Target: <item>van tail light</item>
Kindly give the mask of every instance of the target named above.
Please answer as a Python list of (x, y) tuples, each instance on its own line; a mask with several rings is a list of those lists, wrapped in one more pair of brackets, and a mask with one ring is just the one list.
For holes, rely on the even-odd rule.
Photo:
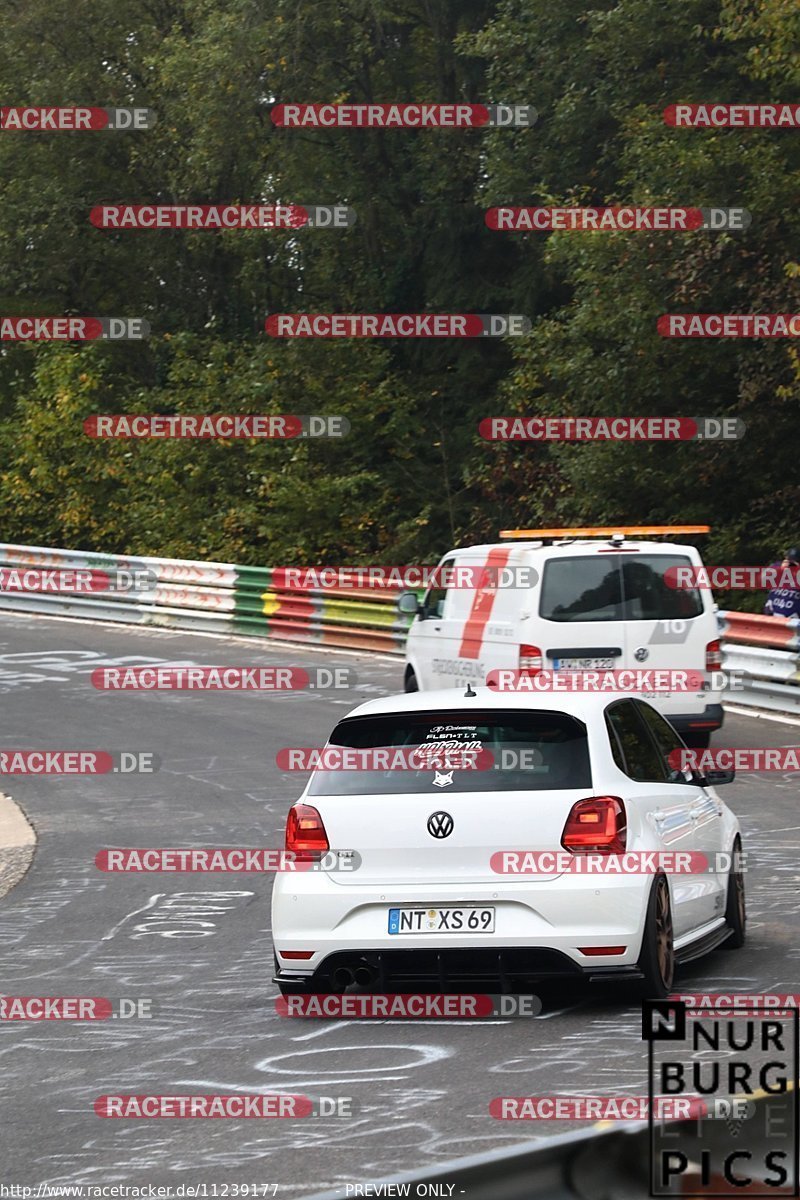
[(542, 652), (539, 647), (527, 644), (522, 644), (519, 648), (519, 663), (518, 665), (520, 674), (531, 676), (541, 671), (543, 663)]
[(722, 669), (722, 645), (720, 640), (715, 640), (708, 643), (706, 647), (706, 671), (710, 672)]
[(315, 807), (300, 803), (293, 806), (288, 812), (285, 837), (285, 849), (293, 854), (297, 862), (308, 862), (319, 861), (330, 849), (326, 831), (321, 816)]
[(562, 845), (574, 853), (620, 854), (625, 852), (627, 835), (627, 821), (623, 802), (619, 797), (605, 796), (585, 799), (575, 803), (569, 813), (562, 836)]

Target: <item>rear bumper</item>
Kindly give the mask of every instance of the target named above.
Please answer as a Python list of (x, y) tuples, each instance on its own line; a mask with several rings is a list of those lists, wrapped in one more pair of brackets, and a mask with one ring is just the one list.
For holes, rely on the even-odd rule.
[[(503, 973), (539, 978), (552, 974), (595, 975), (600, 968), (635, 967), (640, 951), (646, 908), (653, 879), (645, 875), (564, 875), (544, 883), (508, 883), (459, 885), (343, 886), (332, 882), (323, 874), (280, 875), (275, 878), (272, 909), (273, 942), (281, 981), (302, 981), (331, 974), (344, 956), (346, 967), (363, 959), (375, 970), (382, 965), (390, 976), (397, 967), (403, 973), (413, 964), (412, 975), (438, 982), (442, 970), (469, 978), (472, 972), (496, 979)], [(393, 935), (388, 933), (388, 909), (397, 904), (424, 907), (436, 905), (492, 906), (496, 911), (495, 934), (446, 933)], [(601, 947), (621, 948), (621, 952), (599, 953)]]
[(667, 718), (679, 734), (690, 732), (712, 732), (721, 728), (724, 721), (724, 712), (722, 704), (713, 704), (705, 707), (702, 712), (690, 714), (668, 714)]
[(327, 956), (312, 973), (303, 976), (278, 966), (274, 982), (296, 985), (298, 991), (341, 991), (343, 986), (334, 980), (335, 972), (344, 969), (354, 973), (357, 969), (366, 967), (371, 975), (367, 989), (383, 993), (414, 993), (427, 989), (443, 992), (463, 990), (505, 990), (551, 979), (587, 980), (594, 982), (643, 978), (635, 964), (603, 965), (580, 965), (566, 954), (552, 949), (503, 946), (479, 948), (340, 950)]

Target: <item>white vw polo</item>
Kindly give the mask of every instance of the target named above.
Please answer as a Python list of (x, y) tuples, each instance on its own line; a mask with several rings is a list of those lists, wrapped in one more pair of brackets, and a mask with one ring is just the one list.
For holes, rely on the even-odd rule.
[(713, 788), (732, 779), (733, 772), (696, 773), (674, 765), (685, 745), (667, 721), (646, 701), (621, 693), (519, 694), (469, 687), (387, 697), (361, 705), (337, 725), (328, 742), (327, 758), (287, 816), (286, 845), (302, 868), (276, 875), (271, 909), (277, 984), (282, 992), (342, 990), (351, 985), (391, 992), (499, 985), (506, 990), (551, 976), (631, 980), (637, 992), (662, 998), (672, 987), (674, 966), (727, 943), (736, 947), (744, 942), (745, 911), (739, 824)]

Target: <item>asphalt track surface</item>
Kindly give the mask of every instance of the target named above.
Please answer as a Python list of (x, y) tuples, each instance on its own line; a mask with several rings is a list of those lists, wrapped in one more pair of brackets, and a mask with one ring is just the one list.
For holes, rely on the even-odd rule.
[[(0, 992), (12, 995), (150, 998), (154, 1014), (150, 1020), (0, 1023), (0, 1182), (5, 1184), (278, 1185), (278, 1195), (295, 1197), (356, 1183), (578, 1127), (565, 1122), (501, 1122), (488, 1115), (489, 1100), (498, 1095), (647, 1094), (639, 1009), (626, 996), (574, 986), (547, 994), (541, 1017), (487, 1022), (291, 1021), (276, 1016), (269, 923), (270, 877), (263, 875), (109, 875), (94, 867), (95, 852), (109, 846), (281, 846), (286, 812), (302, 785), (274, 765), (280, 746), (323, 744), (335, 719), (365, 699), (398, 690), (400, 662), (266, 645), (261, 643), (3, 614), (0, 620), (0, 696), (3, 746), (153, 751), (163, 761), (157, 774), (3, 779), (3, 784), (36, 829), (39, 844), (29, 873), (0, 903)], [(795, 992), (799, 978), (800, 838), (796, 776), (741, 775), (724, 795), (741, 820), (749, 861), (749, 944), (741, 951), (720, 950), (679, 972), (676, 991)], [(348, 666), (357, 671), (359, 686), (347, 693), (100, 692), (89, 683), (91, 669), (123, 661), (245, 665)], [(276, 1091), (355, 1098), (354, 1117), (298, 1120), (104, 1120), (94, 1114), (94, 1098), (107, 1093), (197, 1094)], [(798, 726), (731, 715), (721, 744), (782, 747), (800, 742)]]

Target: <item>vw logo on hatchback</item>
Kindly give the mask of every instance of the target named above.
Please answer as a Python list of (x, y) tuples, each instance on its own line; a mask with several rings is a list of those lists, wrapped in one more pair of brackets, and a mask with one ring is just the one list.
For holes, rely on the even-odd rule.
[(634, 653), (634, 657), (637, 662), (645, 662), (649, 656), (649, 650), (645, 647), (638, 647)]
[(454, 827), (454, 822), (452, 817), (449, 813), (442, 811), (437, 811), (428, 818), (427, 825), (428, 831), (432, 837), (440, 839), (446, 838), (451, 834)]

